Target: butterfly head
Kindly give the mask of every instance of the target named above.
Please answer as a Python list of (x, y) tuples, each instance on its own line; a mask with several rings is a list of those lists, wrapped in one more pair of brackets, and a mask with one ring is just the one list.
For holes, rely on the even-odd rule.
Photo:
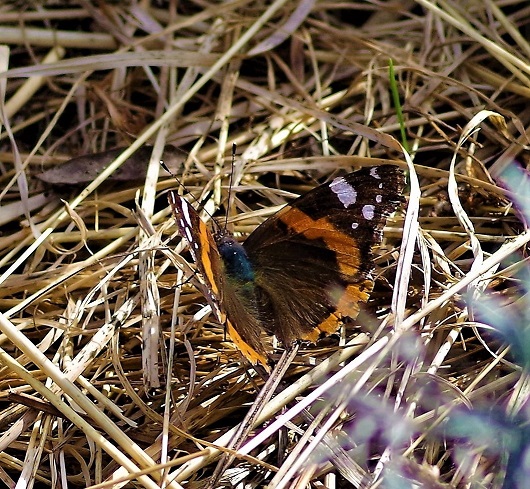
[(225, 232), (219, 232), (214, 237), (224, 266), (224, 270), (228, 278), (240, 282), (244, 283), (253, 281), (255, 277), (253, 268), (245, 248), (232, 236)]

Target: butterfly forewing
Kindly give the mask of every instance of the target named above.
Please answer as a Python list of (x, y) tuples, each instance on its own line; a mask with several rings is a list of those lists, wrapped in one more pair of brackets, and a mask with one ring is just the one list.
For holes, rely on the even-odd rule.
[(260, 292), (261, 315), (267, 323), (263, 325), (286, 344), (299, 339), (315, 341), (321, 333), (335, 332), (343, 317), (355, 318), (359, 310), (359, 303), (365, 302), (373, 287), (371, 273), (373, 266), (372, 248), (381, 242), (383, 228), (388, 217), (402, 200), (401, 195), (404, 185), (404, 175), (396, 166), (380, 166), (361, 170), (335, 179), (331, 182), (320, 186), (297, 199), (259, 226), (243, 244), (256, 271), (256, 282)]
[(189, 248), (205, 286), (204, 292), (213, 311), (219, 321), (226, 325), (229, 336), (245, 356), (254, 364), (260, 363), (269, 370), (267, 355), (261, 338), (262, 328), (256, 317), (252, 313), (256, 308), (251, 304), (246, 304), (243, 297), (238, 294), (226, 272), (219, 250), (223, 236), (214, 237), (195, 209), (182, 197), (174, 192), (168, 192), (168, 199), (180, 233), (189, 242)]
[[(216, 302), (222, 300), (222, 278), (221, 261), (215, 241), (211, 233), (194, 208), (183, 198), (175, 192), (168, 192), (168, 199), (181, 236), (185, 238), (188, 242), (190, 247), (190, 252), (196, 265), (207, 288), (207, 295), (210, 303), (215, 306)], [(217, 310), (213, 310), (217, 315)]]

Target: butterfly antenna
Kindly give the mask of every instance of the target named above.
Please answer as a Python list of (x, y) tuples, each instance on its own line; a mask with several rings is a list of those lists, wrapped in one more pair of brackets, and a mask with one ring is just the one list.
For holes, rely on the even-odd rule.
[(183, 189), (185, 193), (189, 193), (186, 189), (184, 185), (180, 179), (170, 170), (163, 160), (160, 160), (160, 164), (164, 170), (172, 176), (174, 180), (178, 183), (179, 187)]
[(235, 157), (237, 145), (234, 142), (232, 145), (232, 152), (231, 169), (229, 177), (228, 195), (227, 206), (225, 216), (224, 230), (226, 231), (228, 222), (229, 211), (231, 207), (232, 190), (233, 182), (233, 178), (235, 163)]
[[(176, 181), (178, 183), (179, 187), (183, 189), (183, 195), (188, 195), (194, 202), (198, 204), (198, 211), (202, 210), (207, 213), (211, 220), (214, 224), (213, 225), (218, 228), (218, 224), (211, 214), (206, 210), (205, 206), (208, 201), (213, 193), (213, 190), (211, 190), (207, 193), (206, 197), (200, 200), (195, 197), (191, 192), (187, 190), (185, 186), (179, 178), (169, 169), (165, 163), (161, 159), (160, 163), (164, 170), (170, 174)], [(174, 192), (171, 189), (170, 192)]]

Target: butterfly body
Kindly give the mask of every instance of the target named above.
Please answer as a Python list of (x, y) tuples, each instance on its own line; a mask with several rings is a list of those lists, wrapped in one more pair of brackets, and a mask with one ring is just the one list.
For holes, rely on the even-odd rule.
[(206, 295), (219, 321), (226, 323), (229, 336), (252, 363), (268, 364), (267, 350), (263, 340), (263, 333), (274, 334), (285, 346), (299, 340), (314, 342), (322, 335), (335, 332), (345, 317), (355, 318), (359, 311), (359, 305), (367, 300), (373, 287), (372, 271), (373, 267), (372, 248), (381, 242), (383, 227), (389, 214), (393, 212), (402, 200), (401, 194), (404, 184), (404, 175), (397, 167), (389, 165), (364, 169), (335, 179), (331, 182), (319, 186), (290, 203), (259, 226), (241, 246), (227, 231), (212, 234), (188, 202), (173, 192), (169, 192), (169, 200), (182, 236), (190, 243), (190, 250), (204, 282)]
[(255, 278), (255, 274), (247, 253), (244, 247), (236, 240), (231, 236), (224, 233), (222, 235), (214, 237), (222, 260), (224, 265), (225, 271), (231, 279), (243, 282), (252, 282)]

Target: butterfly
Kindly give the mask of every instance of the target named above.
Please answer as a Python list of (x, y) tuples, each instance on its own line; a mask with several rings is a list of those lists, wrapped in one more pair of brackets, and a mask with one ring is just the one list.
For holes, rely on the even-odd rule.
[(275, 335), (285, 347), (297, 341), (316, 342), (320, 336), (334, 334), (345, 318), (356, 318), (362, 303), (366, 302), (373, 287), (373, 247), (381, 243), (383, 228), (389, 215), (394, 212), (403, 200), (401, 194), (405, 184), (404, 173), (397, 166), (386, 165), (363, 169), (338, 177), (309, 191), (284, 207), (257, 227), (241, 245), (226, 229), (211, 232), (196, 210), (181, 196), (174, 191), (168, 192), (168, 199), (180, 233), (189, 243), (189, 249), (203, 282), (206, 297), (218, 321), (225, 325), (230, 338), (252, 364), (261, 364), (269, 370), (269, 356), (263, 341), (263, 332)]

